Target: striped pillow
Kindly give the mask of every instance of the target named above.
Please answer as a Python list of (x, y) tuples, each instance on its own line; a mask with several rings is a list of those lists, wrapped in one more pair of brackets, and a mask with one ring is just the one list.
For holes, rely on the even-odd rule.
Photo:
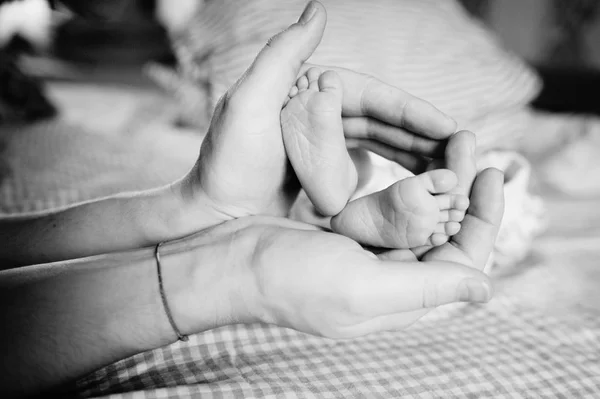
[[(491, 126), (506, 126), (507, 110), (520, 109), (536, 95), (540, 88), (539, 80), (533, 71), (517, 58), (503, 49), (492, 33), (466, 13), (460, 4), (452, 0), (321, 0), (328, 12), (328, 23), (323, 41), (309, 61), (317, 64), (341, 66), (370, 74), (427, 100), (456, 119), (461, 127), (468, 128), (473, 121), (492, 120)], [(267, 39), (296, 20), (305, 4), (306, 0), (210, 0), (204, 5), (187, 30), (173, 40), (184, 74), (191, 75), (190, 70), (194, 68), (196, 76), (202, 76), (208, 97), (207, 118), (219, 98), (250, 64)]]

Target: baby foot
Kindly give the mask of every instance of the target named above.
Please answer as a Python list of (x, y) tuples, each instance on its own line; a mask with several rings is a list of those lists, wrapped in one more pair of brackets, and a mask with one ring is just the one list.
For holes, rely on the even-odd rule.
[(343, 90), (339, 76), (333, 71), (322, 72), (317, 68), (312, 68), (297, 79), (296, 85), (291, 88), (288, 99), (281, 113), (281, 121), (283, 140), (288, 157), (301, 184), (311, 201), (319, 212), (324, 215), (335, 215), (343, 209), (356, 187), (357, 181), (357, 172), (346, 148), (341, 115)]
[(426, 245), (440, 246), (460, 230), (460, 224), (469, 205), (468, 196), (461, 194), (452, 194), (448, 192), (457, 186), (457, 177), (455, 173), (445, 169), (431, 171), (399, 181), (384, 190), (357, 199), (351, 202), (337, 215), (332, 218), (331, 225), (333, 231), (347, 236), (363, 244), (380, 247), (406, 249)]

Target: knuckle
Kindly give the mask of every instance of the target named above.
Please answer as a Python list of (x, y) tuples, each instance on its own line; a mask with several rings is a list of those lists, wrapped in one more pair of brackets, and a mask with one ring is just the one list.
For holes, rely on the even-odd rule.
[(279, 41), (282, 36), (292, 29), (293, 29), (293, 25), (278, 33), (270, 37), (267, 41), (265, 45), (267, 47), (273, 47), (276, 42)]
[(376, 83), (377, 79), (371, 75), (365, 74), (360, 74), (364, 80), (364, 84), (362, 90), (360, 94), (360, 109), (362, 114), (366, 114), (368, 106), (369, 94), (371, 92), (371, 88), (374, 83)]
[(369, 118), (365, 118), (363, 121), (366, 134), (367, 138), (372, 139), (377, 139), (377, 125), (373, 119)]

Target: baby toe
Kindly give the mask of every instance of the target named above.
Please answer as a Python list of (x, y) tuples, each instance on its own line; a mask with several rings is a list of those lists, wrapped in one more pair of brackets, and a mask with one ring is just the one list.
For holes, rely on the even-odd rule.
[(448, 210), (441, 210), (439, 214), (439, 222), (446, 222), (450, 221), (450, 211)]
[(307, 89), (308, 89), (309, 83), (309, 81), (306, 75), (302, 75), (297, 79), (296, 86), (298, 89), (298, 91), (303, 91)]
[(466, 211), (468, 208), (470, 204), (469, 198), (465, 195), (459, 194), (455, 194), (454, 196), (453, 207), (458, 210), (462, 211)]
[(465, 211), (454, 209), (447, 211), (448, 213), (448, 220), (444, 220), (447, 221), (456, 222), (460, 222), (464, 219), (465, 215)]
[(435, 246), (440, 246), (447, 242), (449, 240), (449, 236), (445, 234), (437, 233), (435, 233), (431, 235), (429, 242), (430, 245)]
[(433, 194), (444, 193), (454, 188), (457, 183), (457, 178), (454, 172), (446, 169), (439, 169), (423, 173), (415, 177), (427, 191)]
[(321, 74), (321, 70), (320, 69), (315, 67), (311, 67), (306, 73), (307, 79), (308, 77), (308, 82), (310, 83), (314, 82), (318, 80)]
[(288, 96), (291, 98), (297, 95), (299, 91), (298, 87), (293, 85), (288, 94)]
[(449, 236), (457, 234), (460, 230), (461, 226), (460, 223), (456, 222), (444, 222), (442, 223), (438, 223), (434, 231), (434, 234), (444, 234)]
[(451, 209), (447, 210), (441, 210), (439, 214), (439, 222), (460, 222), (464, 219), (465, 213), (465, 212), (460, 210), (454, 209)]
[(321, 91), (335, 91), (342, 90), (342, 82), (338, 74), (334, 71), (329, 70), (321, 74), (318, 80), (319, 87)]
[(460, 230), (461, 228), (461, 224), (457, 222), (448, 222), (446, 223), (445, 224), (445, 233), (450, 236), (457, 234)]
[(452, 202), (452, 196), (450, 195), (437, 195), (434, 197), (437, 203), (438, 209), (443, 210), (448, 210), (453, 209)]
[(318, 79), (314, 80), (310, 80), (310, 77), (309, 79), (309, 90), (319, 91), (319, 88)]
[(448, 210), (457, 209), (463, 211), (467, 209), (469, 205), (469, 201), (467, 197), (463, 195), (447, 194), (440, 195), (435, 196), (438, 206), (440, 210)]

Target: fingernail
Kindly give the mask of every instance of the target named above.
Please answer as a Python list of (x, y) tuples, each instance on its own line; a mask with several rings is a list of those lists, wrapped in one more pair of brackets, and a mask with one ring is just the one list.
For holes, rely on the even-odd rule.
[(471, 278), (467, 278), (462, 281), (459, 285), (457, 291), (457, 300), (464, 302), (488, 302), (491, 298), (491, 289), (486, 282)]
[(313, 18), (316, 13), (318, 9), (314, 1), (310, 1), (306, 6), (303, 12), (298, 21), (298, 23), (302, 24), (306, 24), (307, 23)]

